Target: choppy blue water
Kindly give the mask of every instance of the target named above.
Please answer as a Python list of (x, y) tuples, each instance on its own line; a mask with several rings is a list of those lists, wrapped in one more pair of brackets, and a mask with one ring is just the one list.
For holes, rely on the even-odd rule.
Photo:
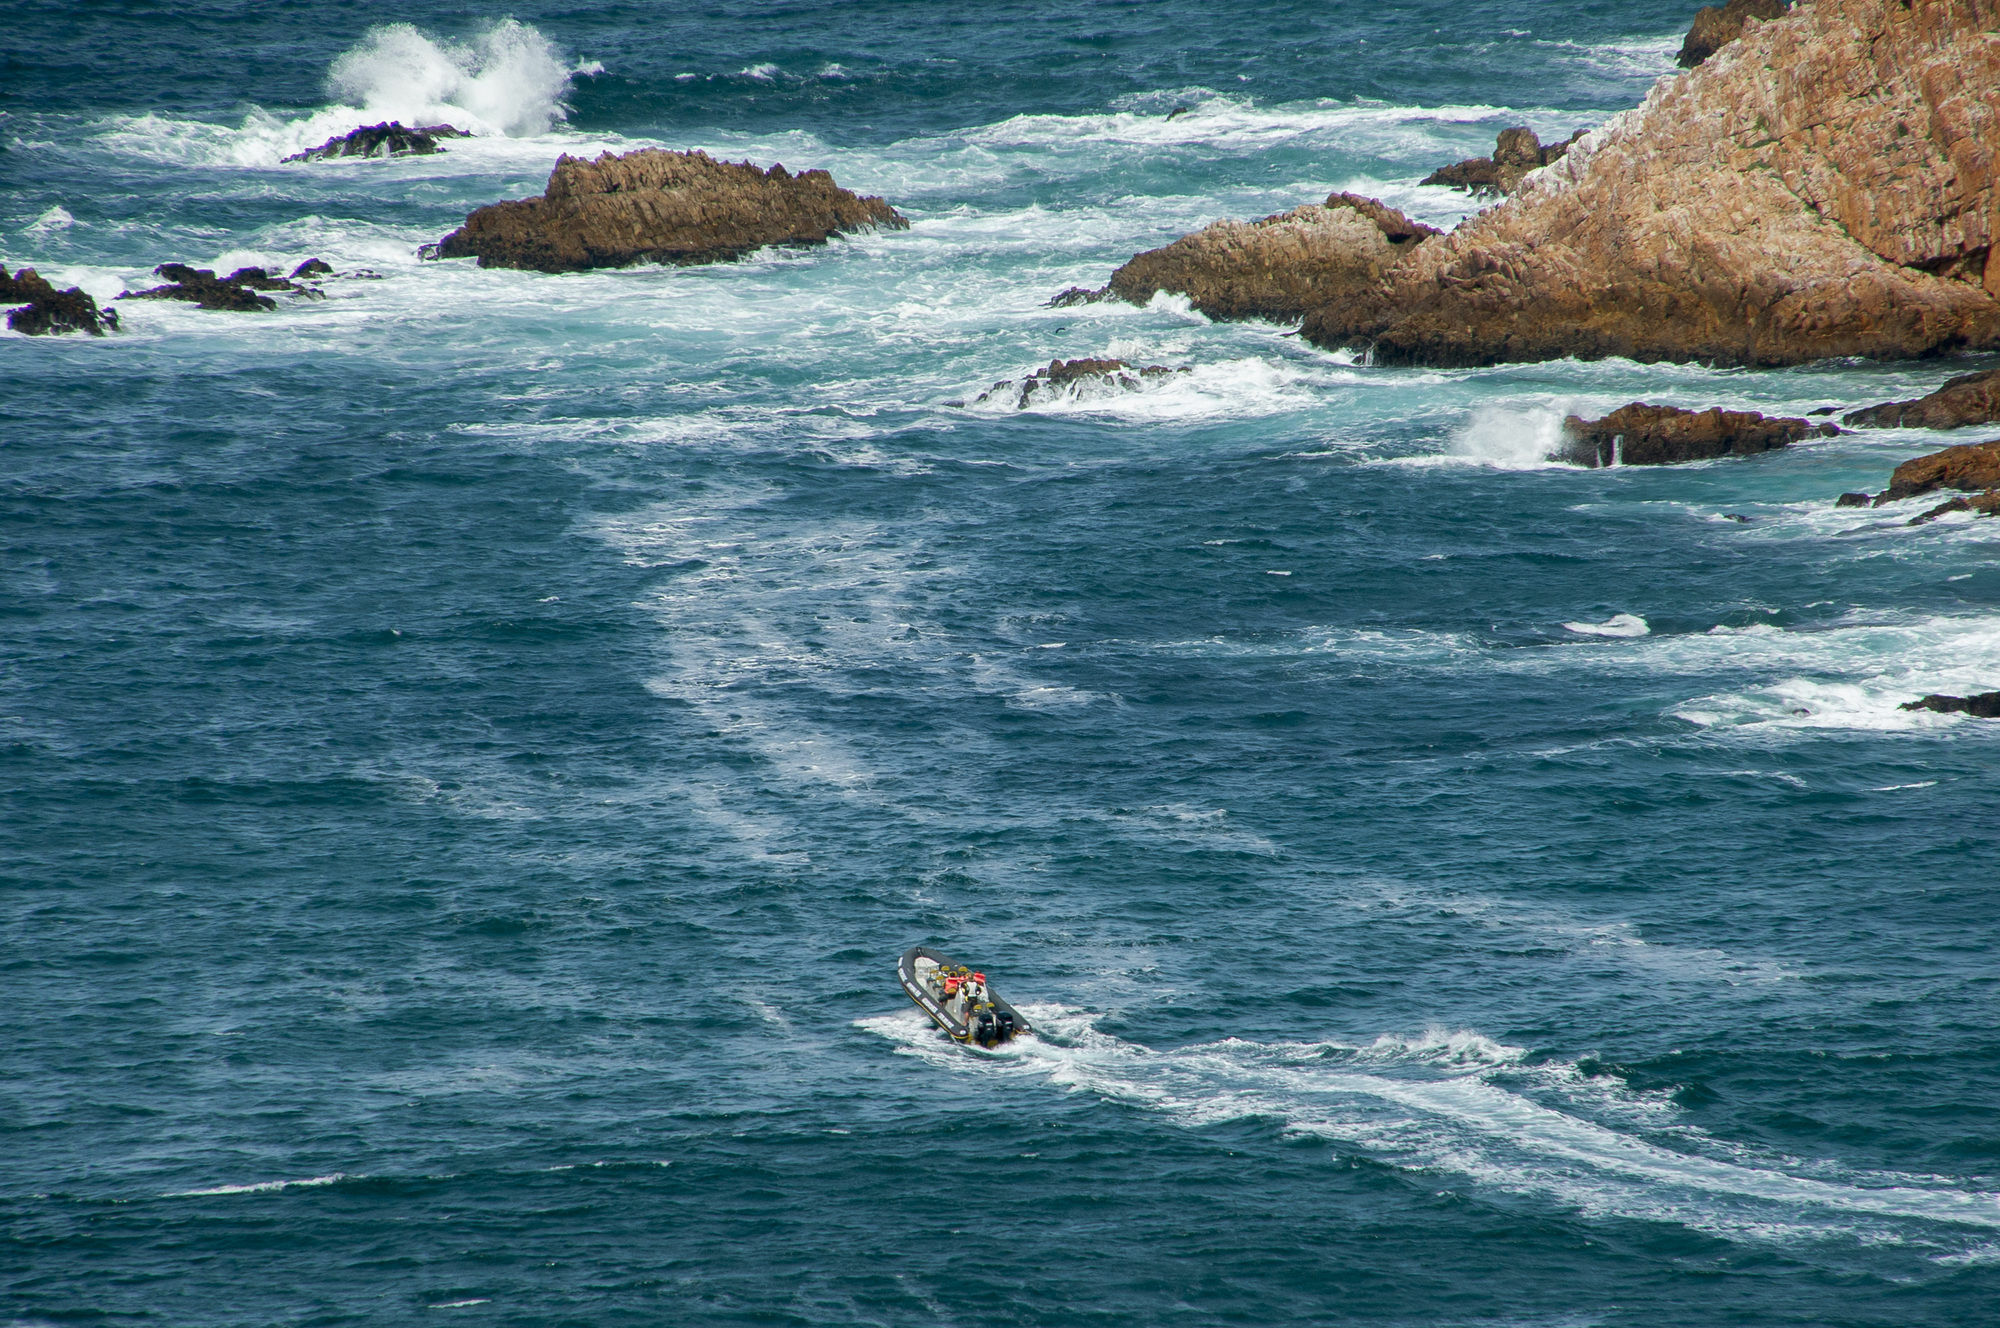
[[(1536, 460), (1562, 412), (1652, 400), (1798, 411), (1911, 394), (1977, 362), (1744, 373), (1608, 362), (1445, 372), (1371, 369), (1261, 325), (1212, 325), (1173, 302), (1051, 311), (1041, 301), (1189, 228), (1354, 189), (1447, 224), (1467, 202), (1413, 182), (1519, 121), (1561, 135), (1633, 103), (1668, 66), (1692, 5), (1573, 3), (988, 6), (545, 5), (409, 9), (19, 4), (0, 67), (0, 258), (110, 297), (165, 259), (376, 270), (263, 317), (128, 303), (123, 335), (0, 343), (0, 1316), (15, 1324), (1380, 1325), (1949, 1325), (1990, 1320), (2000, 1293), (2000, 1014), (1994, 971), (1995, 727), (1895, 708), (1918, 693), (2000, 687), (2000, 526), (1829, 507), (1943, 436), (1889, 431), (1676, 471), (1573, 471)], [(914, 228), (715, 268), (545, 276), (414, 260), (473, 205), (536, 191), (556, 155), (650, 143), (819, 167), (904, 209)], [(1044, 1035), (994, 1055), (941, 1044), (895, 991), (894, 955), (926, 941), (980, 962)], [(1193, 366), (1146, 391), (1008, 411), (948, 405), (1060, 354)], [(279, 166), (367, 111), (495, 130), (432, 159)]]

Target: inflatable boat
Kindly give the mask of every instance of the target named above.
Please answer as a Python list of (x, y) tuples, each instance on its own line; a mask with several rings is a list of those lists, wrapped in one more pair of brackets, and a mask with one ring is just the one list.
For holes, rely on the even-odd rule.
[(992, 1048), (1032, 1031), (1027, 1021), (1012, 1006), (989, 990), (985, 974), (957, 964), (938, 951), (922, 946), (905, 951), (898, 964), (899, 979), (908, 997), (954, 1040)]

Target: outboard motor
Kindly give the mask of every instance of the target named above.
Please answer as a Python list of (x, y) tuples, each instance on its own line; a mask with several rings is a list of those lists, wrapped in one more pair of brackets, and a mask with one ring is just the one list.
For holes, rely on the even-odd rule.
[(1001, 1029), (1001, 1022), (996, 1009), (987, 1008), (976, 1011), (972, 1016), (971, 1029), (972, 1040), (985, 1047), (991, 1047), (1005, 1039)]

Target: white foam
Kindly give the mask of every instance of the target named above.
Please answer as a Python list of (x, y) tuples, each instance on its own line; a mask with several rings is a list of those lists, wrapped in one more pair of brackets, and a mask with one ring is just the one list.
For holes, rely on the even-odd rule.
[(362, 42), (336, 59), (328, 74), (329, 91), (371, 119), (399, 119), (409, 125), (449, 122), (477, 131), (512, 136), (542, 135), (568, 114), (564, 101), (573, 71), (550, 41), (534, 28), (511, 18), (490, 25), (466, 44), (451, 43), (425, 34), (411, 24), (399, 23), (370, 28)]
[(1563, 412), (1554, 408), (1493, 405), (1479, 408), (1451, 437), (1449, 451), (1441, 458), (1509, 470), (1540, 469), (1562, 464), (1551, 459), (1562, 442)]
[(348, 1178), (344, 1173), (332, 1173), (323, 1176), (294, 1180), (283, 1180), (237, 1185), (225, 1185), (210, 1188), (170, 1193), (164, 1197), (200, 1197), (273, 1192), (296, 1188), (308, 1188), (329, 1185)]
[(915, 1011), (857, 1020), (910, 1055), (952, 1071), (1031, 1079), (1161, 1114), (1191, 1129), (1252, 1117), (1274, 1120), (1289, 1132), (1333, 1140), (1409, 1170), (1457, 1173), (1484, 1185), (1547, 1197), (1591, 1214), (1672, 1222), (1735, 1239), (1763, 1240), (1852, 1234), (1857, 1220), (2000, 1228), (2000, 1195), (1947, 1187), (1922, 1176), (1874, 1175), (1831, 1180), (1799, 1174), (1809, 1164), (1741, 1149), (1685, 1125), (1649, 1138), (1635, 1126), (1615, 1128), (1580, 1114), (1607, 1089), (1567, 1063), (1528, 1065), (1525, 1052), (1468, 1031), (1433, 1030), (1415, 1039), (1388, 1035), (1370, 1044), (1264, 1043), (1234, 1038), (1160, 1051), (1103, 1034), (1089, 1013), (1054, 1005), (1022, 1006), (1039, 1036), (976, 1054), (945, 1040)]
[(1617, 613), (1604, 622), (1564, 622), (1565, 629), (1574, 633), (1601, 637), (1620, 638), (1636, 638), (1650, 635), (1650, 625), (1641, 617), (1628, 613)]

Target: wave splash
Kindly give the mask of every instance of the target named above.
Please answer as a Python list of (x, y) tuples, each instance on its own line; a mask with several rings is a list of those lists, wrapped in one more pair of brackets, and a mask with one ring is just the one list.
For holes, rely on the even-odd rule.
[(555, 46), (535, 28), (510, 18), (494, 23), (465, 44), (441, 41), (404, 22), (371, 28), (361, 43), (336, 58), (328, 74), (328, 88), (333, 97), (360, 108), (369, 119), (399, 119), (413, 125), (448, 121), (475, 131), (517, 137), (541, 135), (568, 116), (567, 96), (573, 74), (595, 72), (596, 66), (569, 66)]

